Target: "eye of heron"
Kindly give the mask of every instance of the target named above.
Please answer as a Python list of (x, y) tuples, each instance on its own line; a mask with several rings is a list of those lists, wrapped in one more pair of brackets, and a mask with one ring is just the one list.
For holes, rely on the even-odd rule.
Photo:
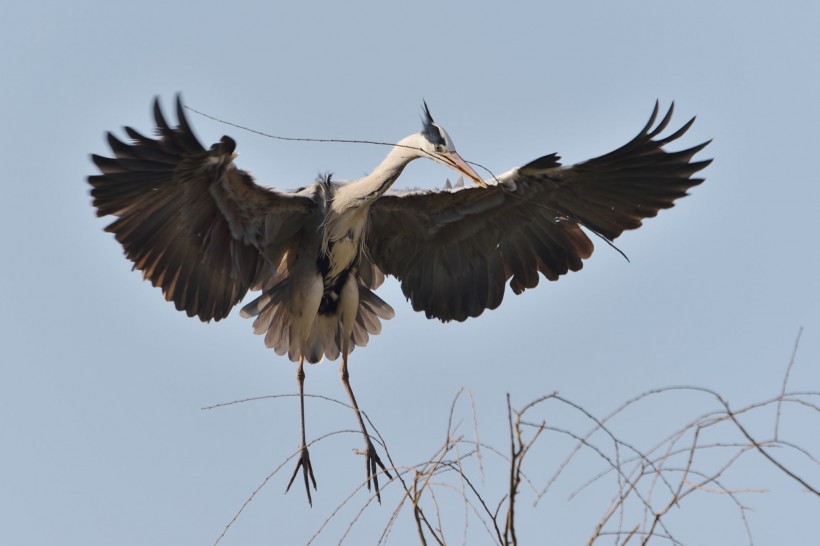
[(435, 152), (438, 153), (442, 154), (446, 152), (445, 148), (444, 146), (440, 144), (436, 144), (434, 147)]

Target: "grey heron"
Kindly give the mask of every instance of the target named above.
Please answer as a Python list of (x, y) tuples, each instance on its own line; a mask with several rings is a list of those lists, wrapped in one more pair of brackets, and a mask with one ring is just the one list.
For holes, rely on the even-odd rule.
[[(379, 469), (392, 478), (373, 445), (349, 382), (348, 356), (356, 346), (364, 346), (395, 311), (375, 293), (387, 274), (395, 277), (414, 310), (443, 321), (463, 321), (501, 305), (507, 281), (516, 295), (539, 284), (539, 273), (551, 280), (580, 269), (594, 248), (583, 227), (609, 242), (667, 208), (704, 179), (692, 177), (712, 160), (692, 160), (709, 142), (671, 153), (662, 148), (685, 134), (694, 118), (668, 136), (660, 137), (672, 117), (673, 105), (656, 126), (658, 102), (644, 128), (624, 146), (602, 156), (566, 167), (552, 153), (484, 181), (457, 152), (449, 135), (424, 106), (422, 131), (401, 139), (366, 177), (340, 184), (327, 176), (291, 193), (262, 187), (234, 163), (236, 142), (226, 135), (208, 149), (196, 139), (177, 95), (177, 126), (168, 125), (157, 97), (153, 108), (157, 138), (150, 138), (127, 126), (128, 144), (110, 133), (106, 136), (114, 157), (91, 156), (101, 173), (88, 177), (97, 215), (118, 217), (106, 228), (123, 247), (127, 259), (180, 310), (203, 321), (224, 319), (251, 289), (261, 294), (241, 309), (241, 316), (254, 318), (253, 328), (276, 353), (296, 362), (301, 424), (300, 457), (287, 486), (288, 490), (301, 468), (308, 499), (312, 505), (309, 480), (316, 487), (305, 435), (304, 364), (341, 357), (340, 375), (365, 441), (366, 482), (380, 500)], [(407, 164), (422, 156), (444, 165), (476, 184), (433, 191), (389, 192)]]

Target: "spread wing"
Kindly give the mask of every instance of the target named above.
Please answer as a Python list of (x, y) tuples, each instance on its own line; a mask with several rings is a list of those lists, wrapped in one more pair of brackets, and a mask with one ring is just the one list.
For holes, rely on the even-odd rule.
[(638, 228), (644, 218), (654, 217), (660, 209), (672, 208), (675, 200), (686, 195), (688, 189), (704, 180), (692, 177), (712, 160), (693, 161), (693, 156), (709, 143), (670, 153), (662, 147), (683, 135), (694, 122), (694, 118), (673, 134), (659, 138), (672, 117), (672, 106), (657, 126), (658, 103), (648, 123), (634, 139), (611, 153), (572, 166), (562, 167), (556, 154), (545, 156), (499, 176), (497, 182), (488, 188), (458, 188), (449, 190), (385, 195), (371, 206), (367, 238), (370, 260), (385, 273), (396, 277), (415, 311), (425, 311), (428, 318), (463, 321), (501, 304), (507, 280), (516, 294), (538, 285), (539, 272), (552, 281), (569, 271), (578, 271), (594, 249), (582, 226), (610, 241), (626, 230)]
[(177, 309), (205, 321), (224, 318), (254, 283), (264, 261), (260, 251), (276, 246), (276, 241), (287, 240), (289, 226), (296, 226), (313, 204), (307, 197), (279, 193), (256, 185), (249, 174), (237, 168), (232, 161), (235, 142), (225, 135), (207, 151), (198, 141), (185, 117), (181, 99), (177, 97), (178, 127), (170, 127), (163, 116), (158, 99), (153, 103), (158, 140), (146, 137), (130, 127), (124, 128), (133, 143), (125, 143), (109, 133), (108, 141), (115, 158), (91, 156), (101, 173), (88, 178), (98, 216), (112, 215), (118, 218), (106, 228), (123, 246), (125, 254), (153, 285), (161, 287), (167, 300), (173, 300)]

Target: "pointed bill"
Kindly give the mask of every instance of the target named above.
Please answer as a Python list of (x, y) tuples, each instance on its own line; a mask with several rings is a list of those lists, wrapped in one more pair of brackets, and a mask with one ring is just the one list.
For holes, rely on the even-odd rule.
[(479, 186), (485, 188), (489, 187), (483, 180), (467, 162), (456, 152), (448, 152), (450, 153), (440, 155), (439, 157), (442, 162), (471, 180)]

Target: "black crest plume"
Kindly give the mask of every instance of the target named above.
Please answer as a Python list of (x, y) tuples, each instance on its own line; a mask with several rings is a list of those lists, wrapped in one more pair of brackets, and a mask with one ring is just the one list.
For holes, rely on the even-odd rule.
[(425, 100), (422, 105), (424, 106), (422, 122), (423, 122), (423, 128), (422, 133), (428, 141), (435, 145), (445, 145), (445, 140), (438, 127), (434, 125), (434, 121)]

